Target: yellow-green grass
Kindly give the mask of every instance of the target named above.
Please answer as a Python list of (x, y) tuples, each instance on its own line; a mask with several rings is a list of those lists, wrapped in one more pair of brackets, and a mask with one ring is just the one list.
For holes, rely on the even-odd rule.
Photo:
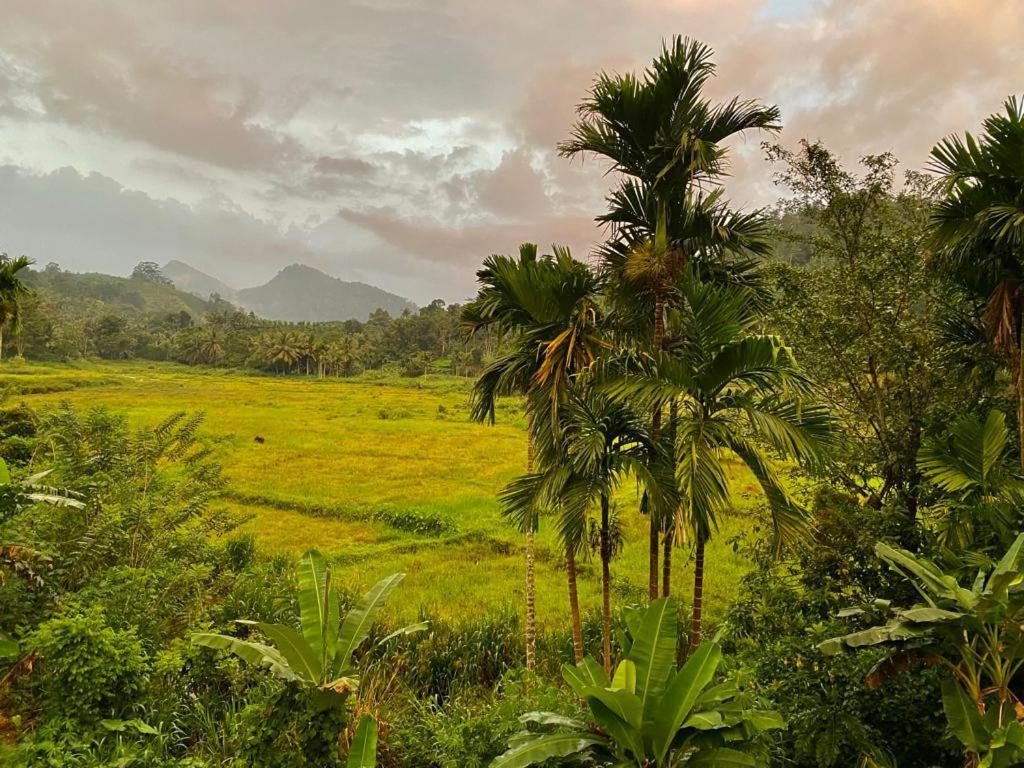
[[(65, 400), (82, 409), (100, 406), (127, 414), (134, 423), (152, 424), (177, 411), (205, 412), (205, 431), (214, 442), (229, 485), (223, 504), (246, 518), (240, 529), (253, 532), (262, 551), (296, 555), (315, 546), (335, 561), (338, 579), (355, 590), (364, 589), (381, 576), (400, 570), (407, 573), (401, 604), (410, 616), (422, 610), (450, 617), (466, 616), (521, 601), (523, 590), (522, 538), (501, 519), (495, 493), (525, 468), (525, 423), (515, 400), (502, 404), (494, 427), (473, 423), (468, 418), (469, 381), (447, 377), (412, 379), (325, 379), (263, 376), (153, 363), (93, 364), (74, 366), (3, 363), (0, 369), (0, 387), (14, 391), (13, 399), (42, 410)], [(730, 467), (736, 511), (723, 517), (720, 531), (707, 550), (706, 600), (711, 617), (721, 613), (747, 566), (729, 541), (752, 525), (748, 514), (758, 501), (752, 478), (743, 467)], [(646, 520), (638, 512), (635, 488), (626, 488), (615, 498), (625, 531), (625, 547), (612, 565), (619, 600), (636, 599), (645, 593), (647, 578)], [(538, 616), (547, 626), (563, 623), (567, 612), (565, 578), (551, 526), (543, 525), (538, 540)], [(589, 562), (582, 567), (581, 599), (589, 610), (599, 606), (599, 569)], [(677, 548), (673, 590), (685, 598), (690, 595), (689, 549)], [(438, 530), (425, 534), (405, 530), (393, 517), (409, 513), (439, 523)]]

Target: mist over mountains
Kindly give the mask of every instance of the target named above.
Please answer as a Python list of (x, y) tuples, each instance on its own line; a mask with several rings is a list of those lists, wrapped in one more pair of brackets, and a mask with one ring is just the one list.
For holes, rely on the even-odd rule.
[(273, 278), (262, 286), (238, 289), (181, 261), (171, 260), (162, 269), (164, 276), (171, 280), (179, 290), (205, 299), (215, 294), (266, 319), (294, 322), (328, 321), (354, 319), (364, 322), (375, 309), (384, 309), (394, 317), (407, 310), (414, 311), (417, 307), (405, 298), (368, 284), (340, 280), (312, 267), (296, 263), (284, 268)]

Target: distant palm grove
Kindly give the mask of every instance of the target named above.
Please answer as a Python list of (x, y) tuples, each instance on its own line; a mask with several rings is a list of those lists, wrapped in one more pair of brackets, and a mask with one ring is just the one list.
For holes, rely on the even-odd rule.
[[(523, 465), (496, 495), (517, 561), (518, 588), (505, 589), (503, 611), (484, 611), (446, 584), (433, 585), (452, 612), (440, 617), (407, 600), (417, 569), (352, 585), (336, 576), (362, 541), (351, 519), (344, 541), (324, 541), (298, 559), (263, 552), (219, 503), (230, 493), (215, 447), (237, 437), (206, 434), (197, 415), (132, 426), (111, 411), (7, 405), (0, 413), (0, 764), (29, 766), (605, 767), (996, 768), (1024, 765), (1024, 102), (1011, 95), (978, 133), (938, 137), (927, 168), (901, 171), (891, 153), (845, 162), (820, 141), (776, 144), (784, 116), (758, 99), (711, 99), (712, 50), (697, 41), (675, 36), (642, 73), (596, 75), (558, 149), (565, 158), (595, 160), (608, 170), (607, 208), (595, 213), (604, 242), (585, 258), (563, 246), (525, 243), (511, 255), (481, 255), (476, 296), (460, 307), (438, 302), (394, 318), (379, 310), (363, 322), (292, 324), (267, 322), (213, 295), (208, 301), (180, 293), (147, 261), (126, 281), (33, 267), (25, 257), (0, 260), (0, 376), (14, 391), (39, 360), (85, 366), (90, 358), (150, 360), (320, 378), (444, 374), (467, 377), (467, 414), (476, 423), (521, 423)], [(759, 139), (781, 198), (770, 210), (741, 210), (728, 199), (729, 148), (741, 137)], [(556, 620), (538, 606), (540, 567), (555, 569), (565, 610)], [(738, 587), (726, 598), (707, 589), (722, 568), (723, 546), (745, 563)], [(472, 579), (498, 579), (485, 558), (504, 545), (467, 530), (459, 540), (480, 548)], [(442, 524), (389, 512), (394, 531), (441, 537)], [(641, 548), (643, 580), (624, 574), (624, 551)], [(303, 465), (267, 465), (267, 486)], [(295, 441), (316, 425), (294, 424)], [(397, 534), (389, 554), (407, 553)]]

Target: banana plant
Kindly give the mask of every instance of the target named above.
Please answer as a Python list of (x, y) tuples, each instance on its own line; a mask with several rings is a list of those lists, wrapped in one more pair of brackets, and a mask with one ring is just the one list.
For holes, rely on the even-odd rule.
[[(300, 630), (284, 624), (244, 621), (238, 623), (256, 627), (273, 645), (212, 633), (197, 633), (192, 636), (193, 643), (216, 650), (226, 650), (252, 665), (265, 668), (282, 680), (316, 688), (325, 693), (346, 695), (358, 688), (358, 670), (353, 654), (368, 636), (373, 622), (390, 594), (405, 576), (400, 573), (386, 577), (371, 588), (342, 620), (336, 591), (332, 587), (331, 574), (322, 555), (312, 549), (300, 559), (298, 567), (298, 594)], [(401, 629), (383, 638), (382, 644), (397, 636), (424, 629), (426, 625), (422, 623)]]
[(706, 766), (755, 767), (764, 763), (758, 737), (767, 730), (785, 727), (778, 713), (755, 708), (754, 698), (733, 680), (715, 683), (715, 674), (723, 656), (718, 644), (702, 643), (681, 668), (676, 667), (678, 632), (678, 607), (670, 597), (653, 601), (643, 613), (629, 615), (632, 643), (610, 680), (600, 663), (589, 656), (577, 666), (564, 665), (563, 677), (576, 694), (587, 704), (593, 723), (548, 712), (531, 712), (519, 718), (529, 729), (512, 738), (507, 751), (494, 760), (489, 768), (524, 768), (554, 759), (618, 768), (676, 768)]
[(943, 687), (943, 706), (952, 732), (966, 748), (968, 764), (997, 767), (1021, 764), (1024, 759), (1024, 706), (1013, 682), (1024, 666), (1024, 533), (1020, 534), (994, 567), (981, 567), (969, 588), (929, 560), (879, 542), (875, 554), (914, 584), (923, 601), (907, 609), (894, 607), (886, 601), (876, 601), (869, 606), (844, 610), (839, 616), (878, 620), (874, 626), (820, 643), (819, 647), (825, 654), (869, 646), (890, 647), (891, 653), (879, 663), (868, 682), (875, 685), (886, 677), (919, 663), (944, 666), (950, 673)]

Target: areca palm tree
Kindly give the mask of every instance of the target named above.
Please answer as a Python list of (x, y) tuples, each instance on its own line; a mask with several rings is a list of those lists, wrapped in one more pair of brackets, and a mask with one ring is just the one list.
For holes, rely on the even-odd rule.
[[(614, 492), (626, 480), (633, 477), (659, 510), (672, 510), (678, 502), (671, 462), (653, 439), (646, 421), (622, 402), (617, 402), (595, 389), (590, 381), (577, 380), (568, 393), (555, 432), (543, 427), (539, 435), (541, 471), (513, 483), (501, 494), (505, 511), (520, 518), (537, 507), (551, 506), (558, 510), (558, 530), (567, 552), (578, 552), (583, 546), (589, 517), (596, 511), (598, 518), (599, 551), (602, 569), (602, 630), (604, 667), (608, 675), (611, 669), (611, 561), (613, 553), (611, 506)], [(573, 608), (574, 650), (578, 661), (582, 660), (582, 642), (579, 636), (578, 601)], [(575, 584), (571, 584), (571, 598), (576, 600)]]
[[(932, 216), (933, 243), (946, 269), (971, 277), (978, 274), (990, 275), (988, 301), (984, 318), (989, 337), (997, 349), (1008, 356), (1018, 400), (1018, 423), (1020, 442), (1024, 446), (1024, 378), (1021, 364), (1024, 353), (1024, 220), (1024, 104), (1014, 96), (1004, 102), (1004, 112), (991, 115), (985, 120), (983, 135), (948, 136), (932, 149), (932, 169), (941, 174), (945, 196), (935, 207)], [(1019, 459), (1024, 468), (1023, 450)]]
[[(522, 244), (518, 258), (496, 255), (489, 257), (477, 273), (480, 289), (475, 299), (464, 307), (461, 318), (464, 329), (473, 334), (491, 327), (503, 336), (502, 352), (485, 369), (473, 387), (472, 418), (493, 423), (497, 398), (512, 394), (526, 395), (528, 426), (527, 474), (533, 472), (535, 423), (538, 418), (557, 420), (558, 408), (571, 378), (591, 367), (603, 343), (597, 329), (597, 309), (594, 298), (599, 283), (586, 265), (573, 259), (568, 249), (556, 246), (553, 254), (539, 257), (536, 244)], [(537, 524), (536, 514), (527, 515), (519, 521), (526, 538), (526, 627), (527, 667), (534, 666), (536, 634), (534, 560), (534, 534)], [(574, 590), (574, 551), (566, 550), (570, 573), (570, 590)]]
[(1010, 435), (1004, 413), (992, 409), (983, 421), (972, 415), (965, 416), (953, 424), (947, 437), (927, 441), (918, 454), (918, 466), (924, 478), (939, 489), (942, 497), (931, 507), (939, 513), (937, 531), (940, 544), (956, 553), (969, 547), (976, 549), (1006, 547), (1021, 527), (1020, 505), (1024, 498), (1024, 477), (1018, 469), (1012, 453)]
[(778, 455), (813, 467), (822, 464), (832, 435), (831, 420), (826, 410), (807, 401), (812, 386), (799, 370), (791, 351), (776, 337), (757, 333), (749, 295), (745, 290), (709, 285), (689, 276), (677, 287), (683, 299), (680, 321), (683, 332), (669, 349), (640, 356), (628, 373), (610, 377), (604, 386), (615, 398), (628, 398), (637, 403), (675, 402), (677, 416), (673, 425), (676, 473), (681, 503), (674, 521), (677, 539), (693, 534), (695, 558), (691, 644), (695, 648), (701, 637), (705, 544), (715, 535), (719, 514), (730, 505), (725, 461), (735, 456), (749, 468), (764, 492), (771, 510), (775, 547), (799, 537), (805, 521), (805, 512), (787, 493), (765, 448), (770, 448)]
[[(653, 339), (655, 349), (663, 346), (665, 317), (670, 289), (690, 262), (712, 254), (743, 250), (746, 243), (765, 243), (763, 215), (730, 213), (717, 190), (711, 191), (727, 170), (727, 139), (751, 130), (772, 131), (780, 129), (778, 108), (738, 98), (717, 105), (704, 95), (704, 87), (716, 71), (709, 46), (676, 35), (642, 76), (600, 74), (578, 111), (580, 116), (570, 139), (559, 145), (565, 156), (596, 155), (609, 161), (612, 170), (627, 177), (609, 199), (609, 212), (598, 219), (614, 230), (603, 257), (604, 265), (622, 286), (615, 293), (633, 307), (634, 332)], [(662, 521), (650, 518), (649, 600), (658, 597), (659, 530)], [(657, 438), (663, 414), (656, 404), (652, 414), (652, 430)]]
[(5, 254), (0, 254), (0, 361), (3, 356), (3, 335), (5, 328), (10, 327), (15, 334), (20, 329), (21, 309), (21, 301), (33, 292), (18, 274), (23, 270), (30, 266), (33, 262), (25, 256), (10, 258)]

